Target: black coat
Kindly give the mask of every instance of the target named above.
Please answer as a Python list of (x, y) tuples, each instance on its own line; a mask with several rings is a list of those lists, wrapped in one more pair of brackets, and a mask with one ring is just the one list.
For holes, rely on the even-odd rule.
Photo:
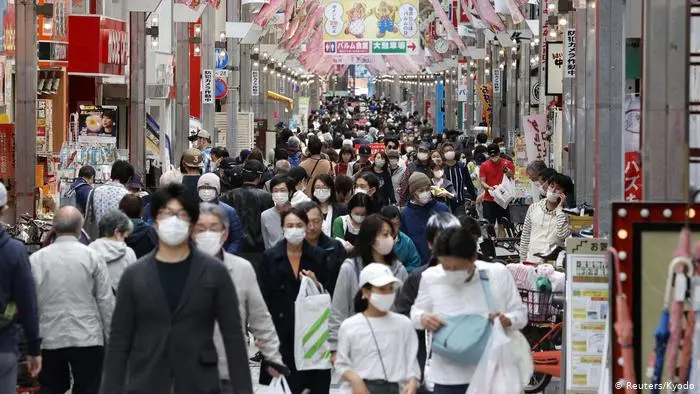
[(261, 216), (262, 212), (274, 206), (271, 195), (253, 185), (246, 184), (239, 188), (230, 191), (220, 198), (220, 200), (236, 209), (241, 221), (243, 228), (243, 240), (239, 253), (262, 253), (265, 249), (264, 243), (262, 237)]
[(134, 225), (132, 233), (126, 238), (125, 242), (135, 253), (137, 258), (140, 258), (152, 252), (158, 244), (158, 237), (155, 229), (143, 222), (139, 222)]
[(230, 377), (234, 385), (234, 393), (249, 394), (253, 392), (251, 377), (248, 365), (247, 348), (237, 305), (239, 304), (236, 291), (227, 269), (220, 261), (192, 248), (190, 272), (178, 307), (172, 314), (161, 285), (155, 259), (155, 251), (127, 268), (120, 280), (103, 370), (100, 394), (143, 394), (162, 393), (185, 394), (212, 394), (221, 392), (218, 368), (218, 357), (213, 340), (215, 321), (219, 324), (224, 342)]
[[(266, 250), (263, 255), (263, 261), (258, 271), (258, 278), (262, 294), (271, 316), (280, 341), (280, 351), (284, 362), (295, 374), (294, 351), (295, 303), (300, 287), (301, 280), (294, 275), (287, 255), (287, 242), (283, 239), (271, 248)], [(304, 241), (299, 271), (306, 270), (313, 271), (320, 283), (327, 289), (329, 281), (323, 250), (312, 246)], [(260, 374), (260, 383), (267, 384), (271, 379), (262, 368)]]

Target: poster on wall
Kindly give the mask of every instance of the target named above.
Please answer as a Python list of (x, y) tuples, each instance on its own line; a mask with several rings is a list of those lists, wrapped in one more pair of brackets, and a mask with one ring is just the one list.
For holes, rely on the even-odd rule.
[(528, 162), (531, 162), (535, 160), (542, 160), (549, 165), (549, 144), (546, 139), (547, 133), (547, 118), (545, 114), (523, 116), (523, 122), (524, 134), (526, 145)]
[(0, 180), (5, 181), (14, 177), (14, 124), (0, 124)]
[(417, 53), (420, 47), (420, 33), (418, 24), (419, 10), (419, 0), (402, 0), (402, 2), (357, 2), (353, 0), (324, 0), (323, 36), (324, 52), (329, 55), (389, 55), (412, 54)]
[(547, 42), (547, 52), (546, 69), (545, 73), (546, 77), (545, 82), (545, 95), (560, 95), (563, 93), (564, 63), (564, 47), (563, 42)]
[(37, 102), (37, 125), (36, 148), (37, 153), (47, 153), (50, 151), (52, 131), (52, 100), (38, 99)]
[(81, 105), (79, 111), (79, 132), (78, 141), (82, 143), (107, 143), (116, 144), (117, 140), (118, 126), (118, 106), (113, 106)]

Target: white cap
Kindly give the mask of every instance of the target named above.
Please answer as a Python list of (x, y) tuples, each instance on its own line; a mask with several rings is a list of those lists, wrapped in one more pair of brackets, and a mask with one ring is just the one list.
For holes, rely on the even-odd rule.
[(207, 173), (200, 176), (197, 184), (197, 188), (206, 187), (210, 187), (216, 189), (217, 193), (220, 191), (220, 178), (216, 174), (212, 173)]
[(5, 186), (1, 181), (0, 184), (0, 208), (1, 208), (7, 205), (8, 201), (8, 195), (7, 190)]
[(359, 287), (361, 288), (368, 283), (375, 287), (381, 287), (393, 283), (399, 283), (400, 281), (393, 274), (389, 266), (379, 263), (371, 263), (364, 267), (360, 273), (359, 282)]
[(353, 148), (353, 141), (349, 139), (345, 139), (344, 141), (343, 139), (343, 144), (342, 144), (345, 148), (345, 146)]
[(210, 134), (207, 130), (201, 129), (198, 132), (197, 137), (201, 138), (210, 139), (211, 139), (211, 135)]

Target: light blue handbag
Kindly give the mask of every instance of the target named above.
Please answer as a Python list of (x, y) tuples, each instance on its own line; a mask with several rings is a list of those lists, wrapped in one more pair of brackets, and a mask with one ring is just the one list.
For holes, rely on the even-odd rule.
[[(452, 316), (446, 319), (446, 325), (434, 333), (432, 344), (432, 351), (457, 363), (471, 365), (476, 365), (481, 358), (490, 337), (492, 326), (487, 317), (480, 315), (469, 314), (471, 315), (460, 315)], [(492, 296), (487, 272), (483, 270), (479, 270), (479, 276), (489, 310), (494, 311)]]

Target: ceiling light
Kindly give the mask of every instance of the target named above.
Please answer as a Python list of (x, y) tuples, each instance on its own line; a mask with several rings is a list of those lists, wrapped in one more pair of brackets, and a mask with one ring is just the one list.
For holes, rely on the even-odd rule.
[(567, 19), (562, 17), (562, 18), (559, 19), (559, 25), (563, 26), (567, 25), (568, 22)]
[(550, 11), (554, 11), (556, 9), (556, 5), (553, 3), (549, 3), (548, 6), (548, 10)]

